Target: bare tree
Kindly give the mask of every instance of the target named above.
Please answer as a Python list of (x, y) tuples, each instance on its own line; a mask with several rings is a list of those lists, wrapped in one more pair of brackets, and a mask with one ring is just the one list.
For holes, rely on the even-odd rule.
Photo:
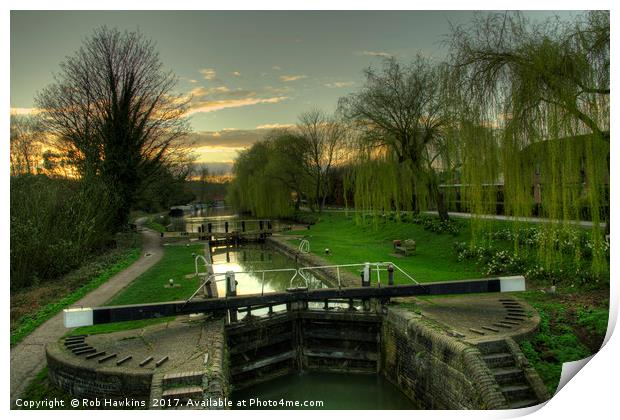
[(366, 82), (360, 91), (340, 99), (339, 107), (345, 118), (354, 123), (364, 131), (363, 140), (369, 146), (375, 148), (383, 148), (394, 154), (399, 164), (407, 163), (411, 165), (414, 173), (414, 190), (419, 192), (424, 188), (428, 188), (436, 203), (440, 218), (448, 219), (447, 207), (440, 191), (434, 163), (437, 153), (441, 150), (442, 130), (446, 123), (442, 108), (440, 75), (437, 67), (432, 65), (426, 58), (418, 55), (410, 65), (404, 65), (394, 58), (385, 59), (381, 70), (370, 68), (365, 70)]
[(43, 141), (44, 135), (40, 122), (37, 118), (33, 116), (11, 115), (10, 120), (10, 168), (12, 176), (35, 173), (38, 167), (37, 161), (41, 156), (41, 146)]
[(184, 116), (188, 101), (173, 92), (177, 78), (170, 72), (165, 71), (153, 43), (138, 32), (123, 32), (103, 27), (96, 30), (78, 51), (62, 63), (60, 73), (55, 76), (55, 82), (37, 95), (36, 102), (42, 114), (46, 129), (58, 139), (58, 147), (75, 166), (79, 174), (87, 181), (92, 177), (101, 177), (112, 186), (121, 199), (116, 220), (118, 225), (125, 223), (136, 192), (142, 182), (157, 174), (162, 165), (168, 164), (176, 149), (183, 146), (181, 139), (189, 130)]
[(315, 109), (304, 113), (300, 115), (297, 129), (303, 142), (305, 169), (313, 180), (314, 186), (314, 204), (322, 211), (329, 191), (330, 183), (330, 177), (333, 167), (339, 160), (344, 150), (343, 146), (345, 141), (346, 133), (344, 126), (333, 117), (329, 116), (323, 112)]

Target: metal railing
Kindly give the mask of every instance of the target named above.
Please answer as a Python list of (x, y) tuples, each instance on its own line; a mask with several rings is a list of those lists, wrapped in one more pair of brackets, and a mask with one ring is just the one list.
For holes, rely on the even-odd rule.
[[(293, 288), (294, 281), (299, 278), (305, 282), (305, 288), (308, 288), (311, 282), (310, 275), (312, 270), (318, 270), (335, 269), (339, 289), (342, 289), (341, 272), (340, 268), (360, 267), (368, 271), (368, 286), (371, 286), (371, 271), (376, 272), (377, 282), (377, 286), (381, 288), (381, 273), (386, 271), (388, 280), (391, 273), (398, 272), (402, 274), (414, 284), (420, 284), (414, 278), (392, 262), (376, 262), (368, 263), (339, 264), (333, 265), (313, 266), (296, 268), (269, 269), (261, 270), (239, 271), (234, 271), (234, 275), (243, 274), (261, 275), (261, 296), (264, 295), (265, 279), (265, 274), (270, 273), (287, 272), (292, 273), (289, 283), (289, 287)], [(228, 273), (209, 273), (209, 266), (213, 267), (202, 255), (197, 255), (195, 259), (195, 270), (196, 276), (206, 276), (205, 279), (185, 303), (186, 304), (192, 300), (207, 284), (225, 281)], [(198, 273), (198, 259), (203, 259), (207, 268), (207, 273)]]
[(320, 266), (302, 267), (298, 269), (298, 274), (308, 282), (308, 278), (306, 276), (306, 271), (326, 269), (336, 269), (336, 275), (338, 283), (338, 289), (342, 288), (340, 268), (361, 267), (366, 267), (367, 265), (374, 268), (374, 270), (377, 274), (377, 282), (379, 287), (381, 287), (381, 271), (389, 271), (390, 267), (394, 270), (396, 270), (401, 273), (415, 284), (420, 284), (415, 279), (395, 264), (391, 262), (375, 262), (373, 263), (360, 263), (348, 264), (328, 265)]
[(306, 239), (302, 239), (298, 247), (298, 251), (301, 253), (309, 253), (310, 251), (310, 244), (308, 240)]
[[(261, 284), (261, 296), (264, 295), (265, 275), (267, 273), (285, 272), (289, 272), (293, 273), (293, 274), (289, 282), (292, 284), (293, 280), (299, 275), (298, 270), (294, 268), (285, 268), (281, 269), (270, 269), (262, 270), (240, 271), (234, 271), (234, 275), (243, 274), (261, 274), (262, 279)], [(200, 291), (203, 288), (210, 283), (215, 283), (225, 281), (227, 276), (228, 272), (223, 273), (215, 273), (208, 275), (204, 282), (202, 282), (193, 294), (186, 300), (185, 304), (191, 301)], [(306, 287), (308, 286), (307, 279), (303, 278), (306, 280)]]
[[(202, 255), (196, 255), (195, 260), (195, 275), (196, 277), (208, 275), (209, 274), (208, 269), (209, 266), (212, 266), (212, 261), (210, 261)], [(199, 272), (198, 269), (198, 260), (201, 259), (204, 261), (205, 270), (206, 268), (205, 272)]]
[(241, 231), (243, 232), (251, 230), (250, 228), (255, 228), (255, 230), (273, 230), (274, 222), (269, 219), (254, 219), (240, 220), (236, 219), (232, 220), (195, 220), (187, 219), (190, 223), (204, 229), (202, 232), (209, 233), (209, 228), (211, 229), (211, 233), (226, 233), (236, 231)]

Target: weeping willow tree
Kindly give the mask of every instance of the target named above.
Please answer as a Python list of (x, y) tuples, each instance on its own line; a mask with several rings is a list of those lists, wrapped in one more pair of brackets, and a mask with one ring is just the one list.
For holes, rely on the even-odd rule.
[[(459, 81), (451, 106), (459, 108), (459, 132), (462, 157), (461, 183), (472, 213), (479, 216), (494, 214), (498, 192), (502, 194), (505, 214), (516, 218), (513, 228), (516, 253), (520, 252), (523, 239), (522, 222), (533, 215), (547, 219), (536, 238), (539, 259), (547, 268), (558, 267), (569, 260), (575, 261), (597, 273), (605, 273), (609, 266), (603, 229), (609, 223), (609, 12), (598, 11), (589, 13), (570, 22), (553, 19), (538, 24), (532, 23), (519, 14), (491, 14), (477, 16), (469, 27), (457, 27), (452, 35), (452, 59), (454, 73)], [(575, 239), (575, 221), (591, 221), (593, 226), (586, 244), (592, 256), (584, 259), (584, 247), (574, 246), (573, 255), (567, 255), (563, 244)], [(483, 239), (484, 221), (480, 217), (472, 222), (474, 242)], [(496, 188), (496, 184), (503, 185), (503, 190)]]
[(302, 169), (307, 162), (304, 158), (306, 145), (303, 139), (294, 133), (286, 130), (274, 130), (266, 135), (263, 140), (254, 144), (251, 148), (241, 152), (234, 163), (233, 170), (234, 179), (228, 190), (228, 200), (238, 211), (250, 213), (258, 217), (286, 217), (292, 215), (299, 208), (302, 198), (307, 196), (306, 192), (314, 185), (308, 175), (309, 171)]
[(446, 198), (440, 186), (447, 173), (446, 168), (450, 168), (449, 152), (452, 136), (445, 136), (446, 118), (443, 105), (442, 84), (443, 69), (421, 56), (417, 56), (413, 62), (407, 65), (400, 63), (394, 58), (385, 59), (381, 69), (369, 68), (365, 70), (365, 83), (360, 91), (339, 100), (339, 111), (359, 133), (357, 147), (359, 151), (346, 185), (352, 190), (356, 208), (376, 214), (388, 211), (412, 210), (419, 211), (435, 208), (442, 219), (449, 218)]
[[(352, 193), (356, 209), (365, 210), (360, 214), (363, 220), (369, 210), (373, 215), (373, 221), (377, 220), (376, 216), (385, 212), (397, 210), (397, 217), (400, 217), (399, 211), (408, 211), (413, 208), (414, 186), (416, 180), (411, 162), (407, 161), (400, 162), (397, 156), (386, 147), (377, 149), (362, 142), (354, 158), (354, 164), (350, 166), (344, 180), (345, 198), (348, 192)], [(418, 196), (419, 203), (427, 197)]]

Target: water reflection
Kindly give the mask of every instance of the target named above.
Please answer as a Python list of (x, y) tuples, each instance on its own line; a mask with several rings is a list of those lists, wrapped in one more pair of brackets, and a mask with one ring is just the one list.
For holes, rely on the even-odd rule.
[[(258, 294), (285, 290), (291, 287), (307, 287), (311, 289), (328, 287), (321, 280), (311, 275), (307, 275), (307, 281), (296, 274), (296, 269), (300, 267), (294, 260), (266, 245), (255, 244), (238, 247), (218, 247), (210, 249), (213, 262), (213, 269), (216, 274), (234, 270), (237, 283), (237, 295)], [(219, 296), (226, 296), (226, 286), (222, 276), (218, 276), (217, 288)], [(253, 315), (260, 316), (265, 315), (269, 312), (268, 308), (252, 310)], [(275, 312), (286, 310), (286, 305), (278, 305), (271, 308)], [(310, 302), (308, 307), (315, 308), (323, 307), (321, 302)], [(289, 271), (264, 271), (275, 269), (287, 270)], [(243, 318), (247, 314), (239, 313), (239, 319)], [(335, 304), (331, 307), (340, 307), (341, 305)]]
[[(229, 271), (236, 271), (237, 295), (258, 294), (285, 290), (291, 287), (307, 287), (311, 289), (328, 287), (323, 281), (307, 272), (305, 279), (295, 274), (295, 270), (302, 266), (297, 262), (279, 251), (264, 244), (245, 244), (238, 247), (215, 247), (210, 249), (214, 272), (221, 275)], [(194, 232), (198, 231), (198, 227), (212, 223), (214, 232), (223, 231), (223, 223), (228, 222), (232, 232), (233, 226), (239, 225), (240, 217), (236, 214), (232, 214), (228, 209), (220, 208), (219, 214), (211, 213), (214, 209), (202, 209), (208, 213), (202, 215), (177, 218), (175, 230), (182, 230)], [(222, 276), (217, 276), (218, 296), (223, 297), (226, 293), (226, 286)], [(245, 216), (247, 230), (252, 230), (258, 227), (259, 219), (253, 219)], [(268, 314), (268, 308), (253, 310), (252, 314), (258, 316)], [(323, 308), (323, 302), (309, 302), (309, 308)], [(330, 303), (330, 308), (348, 308), (348, 304)], [(273, 306), (275, 312), (285, 309), (285, 305)], [(289, 269), (289, 271), (273, 272), (263, 272), (275, 269)], [(246, 315), (240, 313), (240, 318)]]
[[(300, 267), (295, 261), (267, 245), (253, 244), (239, 247), (222, 247), (212, 248), (211, 254), (215, 273), (225, 273), (229, 271), (244, 272), (236, 275), (238, 295), (254, 294), (264, 292), (283, 291), (290, 287), (306, 286), (306, 281), (298, 276), (294, 279), (295, 270)], [(316, 288), (327, 287), (318, 279), (309, 275), (308, 282), (308, 288)], [(222, 280), (218, 285), (218, 295), (225, 296), (225, 285)], [(271, 270), (273, 269), (291, 269), (286, 272), (262, 272), (262, 270)]]
[(241, 220), (245, 220), (245, 230), (250, 231), (259, 230), (260, 219), (249, 216), (245, 216), (241, 217), (228, 207), (211, 207), (207, 208), (196, 208), (190, 212), (186, 212), (184, 216), (180, 217), (170, 217), (170, 230), (175, 231), (198, 232), (200, 228), (204, 228), (206, 232), (208, 225), (212, 224), (212, 232), (225, 232), (225, 223), (228, 223), (230, 232), (237, 230), (241, 231)]

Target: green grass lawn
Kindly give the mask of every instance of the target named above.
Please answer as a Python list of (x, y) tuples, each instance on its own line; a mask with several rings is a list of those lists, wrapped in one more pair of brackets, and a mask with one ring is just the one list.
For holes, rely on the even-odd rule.
[[(123, 290), (107, 302), (108, 305), (120, 305), (180, 300), (188, 298), (196, 289), (199, 285), (199, 280), (193, 277), (185, 278), (186, 274), (193, 274), (195, 270), (193, 253), (204, 255), (204, 245), (170, 245), (165, 247), (164, 256), (150, 269), (137, 278)], [(178, 287), (166, 287), (171, 277)]]
[[(391, 261), (408, 273), (418, 282), (431, 282), (482, 277), (480, 272), (472, 262), (458, 262), (453, 247), (455, 241), (469, 241), (469, 229), (465, 226), (457, 236), (445, 233), (439, 234), (426, 230), (421, 226), (413, 223), (379, 222), (376, 226), (371, 223), (363, 225), (356, 224), (353, 216), (348, 216), (344, 214), (332, 213), (322, 215), (319, 222), (306, 231), (288, 231), (288, 235), (306, 235), (310, 243), (311, 252), (319, 255), (333, 264)], [(416, 255), (405, 257), (395, 255), (392, 241), (396, 239), (412, 239), (416, 241), (417, 249)], [(395, 281), (402, 284), (410, 281), (403, 276), (395, 276)], [(329, 248), (332, 255), (324, 255), (324, 248)], [(292, 238), (289, 243), (296, 245), (300, 242)], [(359, 268), (351, 271), (358, 272)]]

